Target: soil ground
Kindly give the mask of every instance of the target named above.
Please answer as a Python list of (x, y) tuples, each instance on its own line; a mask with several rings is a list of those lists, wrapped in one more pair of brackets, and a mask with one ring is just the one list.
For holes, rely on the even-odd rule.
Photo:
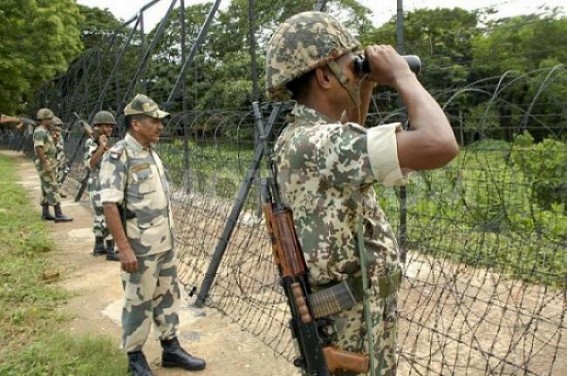
[[(49, 271), (60, 275), (59, 286), (71, 292), (72, 296), (67, 304), (62, 308), (66, 314), (71, 315), (72, 320), (67, 323), (68, 330), (83, 335), (102, 335), (111, 338), (119, 348), (121, 334), (120, 321), (122, 294), (119, 262), (106, 261), (103, 257), (94, 257), (91, 253), (94, 242), (94, 236), (91, 229), (91, 209), (73, 201), (74, 192), (66, 192), (69, 196), (61, 201), (64, 214), (74, 218), (73, 222), (61, 223), (45, 222), (56, 245), (56, 250), (48, 255), (54, 270)], [(245, 375), (250, 376), (271, 376), (298, 375), (297, 371), (286, 359), (276, 356), (270, 348), (214, 309), (192, 307), (190, 298), (185, 296), (182, 303), (180, 337), (183, 346), (190, 352), (207, 360), (207, 368), (203, 371), (192, 373), (205, 376)], [(17, 163), (21, 183), (32, 203), (39, 202), (40, 189), (37, 174), (31, 161), (18, 152), (0, 151), (4, 155), (10, 156)], [(155, 375), (187, 375), (191, 372), (174, 369), (164, 369), (160, 367), (161, 351), (157, 335), (152, 332), (145, 346), (144, 351)], [(40, 216), (40, 205), (37, 209)]]

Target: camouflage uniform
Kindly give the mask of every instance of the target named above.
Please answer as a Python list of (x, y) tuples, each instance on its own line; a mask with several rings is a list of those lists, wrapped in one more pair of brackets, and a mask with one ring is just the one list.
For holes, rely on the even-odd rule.
[(60, 182), (63, 180), (63, 177), (65, 169), (67, 162), (67, 160), (64, 149), (64, 142), (62, 138), (60, 138), (56, 145), (56, 159), (57, 181)]
[(33, 141), (34, 151), (36, 147), (42, 147), (46, 158), (52, 168), (52, 174), (49, 174), (44, 171), (44, 167), (40, 159), (36, 156), (34, 160), (34, 164), (40, 178), (42, 195), (40, 202), (42, 206), (47, 205), (54, 206), (60, 203), (61, 199), (59, 193), (58, 184), (56, 180), (56, 158), (57, 150), (52, 137), (49, 131), (44, 126), (40, 125), (33, 131)]
[[(55, 168), (57, 180), (58, 183), (62, 182), (65, 169), (67, 164), (67, 160), (64, 148), (64, 142), (61, 134), (55, 145), (56, 147), (56, 163)], [(54, 116), (53, 121), (53, 126), (62, 126), (63, 124), (60, 118)]]
[[(180, 293), (175, 262), (173, 227), (169, 186), (161, 159), (151, 147), (144, 148), (128, 133), (123, 140), (116, 143), (103, 157), (100, 173), (101, 197), (102, 203), (115, 203), (122, 207), (123, 220), (127, 237), (138, 261), (138, 271), (134, 273), (122, 272), (122, 277), (125, 299), (122, 316), (123, 347), (126, 352), (141, 351), (146, 340), (153, 320), (161, 334), (160, 339), (164, 340), (176, 337), (179, 324), (178, 314)], [(165, 114), (158, 109), (158, 116)]]
[(93, 137), (89, 137), (86, 141), (84, 147), (84, 155), (83, 159), (85, 167), (89, 170), (89, 177), (87, 182), (87, 186), (90, 202), (93, 209), (93, 232), (96, 238), (97, 237), (105, 238), (109, 233), (106, 224), (100, 194), (100, 183), (99, 176), (101, 161), (92, 169), (90, 162), (93, 155), (95, 153), (99, 146), (97, 142)]
[[(404, 178), (399, 166), (395, 133), (401, 128), (398, 123), (367, 129), (355, 123), (344, 124), (330, 120), (313, 109), (297, 103), (290, 114), (289, 124), (278, 138), (274, 150), (278, 184), (284, 201), (294, 212), (294, 222), (309, 270), (310, 283), (315, 291), (347, 279), (360, 278), (359, 249), (357, 245), (357, 224), (362, 220), (364, 245), (368, 266), (367, 270), (373, 295), (369, 299), (371, 315), (373, 319), (374, 355), (377, 375), (395, 375), (397, 368), (397, 290), (402, 267), (397, 241), (393, 232), (377, 202), (373, 185), (378, 182), (387, 185), (403, 183)], [(269, 95), (275, 100), (289, 100), (291, 94), (285, 84), (317, 67), (326, 65), (344, 54), (359, 48), (359, 43), (335, 20), (321, 12), (305, 12), (290, 18), (274, 33), (267, 57), (266, 79)], [(349, 309), (332, 316), (334, 329), (332, 343), (339, 348), (354, 352), (368, 352), (362, 301)]]

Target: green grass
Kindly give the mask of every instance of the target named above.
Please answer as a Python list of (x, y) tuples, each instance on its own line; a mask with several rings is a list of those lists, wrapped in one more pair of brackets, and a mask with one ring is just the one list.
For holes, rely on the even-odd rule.
[(45, 272), (53, 269), (48, 260), (48, 253), (56, 249), (55, 245), (49, 238), (47, 230), (22, 187), (14, 182), (18, 180), (16, 165), (7, 157), (0, 155), (0, 308), (0, 375), (12, 376), (49, 375), (119, 375), (126, 374), (126, 363), (125, 358), (110, 339), (102, 337), (88, 337), (73, 335), (65, 332), (65, 323), (72, 318), (62, 314), (60, 309), (70, 297), (68, 293), (47, 283), (43, 278)]

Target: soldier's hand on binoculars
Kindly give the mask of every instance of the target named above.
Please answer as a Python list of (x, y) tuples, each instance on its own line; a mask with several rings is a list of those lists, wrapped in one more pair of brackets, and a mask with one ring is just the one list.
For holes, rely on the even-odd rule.
[(390, 45), (372, 45), (365, 48), (365, 53), (370, 65), (370, 69), (369, 78), (381, 85), (384, 85), (396, 88), (399, 80), (405, 77), (413, 76), (413, 74), (404, 58)]

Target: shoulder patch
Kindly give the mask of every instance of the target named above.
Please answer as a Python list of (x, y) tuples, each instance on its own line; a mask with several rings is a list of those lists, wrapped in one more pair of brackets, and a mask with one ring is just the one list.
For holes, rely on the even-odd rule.
[(116, 143), (108, 152), (109, 152), (111, 158), (116, 159), (122, 158), (121, 157), (124, 152), (124, 149), (123, 142), (119, 141), (121, 142)]

